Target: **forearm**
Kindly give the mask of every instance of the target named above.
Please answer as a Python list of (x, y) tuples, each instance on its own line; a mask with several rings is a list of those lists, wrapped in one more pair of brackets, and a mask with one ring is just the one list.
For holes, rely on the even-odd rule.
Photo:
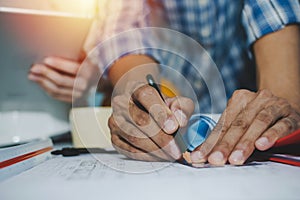
[(287, 99), (296, 110), (300, 113), (300, 37), (299, 26), (295, 25), (291, 25), (277, 32), (265, 36), (257, 41), (254, 45), (254, 52), (256, 60), (257, 66), (257, 78), (259, 89), (269, 89), (275, 95)]
[(145, 81), (145, 76), (150, 73), (154, 75), (158, 74), (158, 66), (154, 59), (148, 56), (144, 55), (129, 55), (123, 57), (114, 63), (111, 67), (109, 71), (109, 77), (113, 85), (115, 85), (126, 73), (126, 80)]

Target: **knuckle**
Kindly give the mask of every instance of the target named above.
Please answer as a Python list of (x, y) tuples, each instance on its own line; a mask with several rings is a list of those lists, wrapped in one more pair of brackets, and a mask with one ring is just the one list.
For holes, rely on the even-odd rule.
[(229, 101), (228, 100), (228, 105), (232, 104), (236, 104), (240, 105), (242, 102), (242, 106), (243, 105), (249, 102), (250, 99), (252, 99), (252, 97), (255, 93), (252, 92), (244, 89), (240, 89), (242, 90), (236, 90), (233, 94)]
[(283, 128), (281, 127), (277, 127), (279, 128), (270, 128), (269, 131), (269, 137), (276, 136), (283, 132)]
[(293, 120), (295, 119), (290, 118), (286, 118), (282, 120), (285, 127), (288, 131), (292, 131), (292, 130), (296, 129), (297, 125), (297, 121)]
[(194, 103), (192, 99), (185, 97), (177, 97), (176, 100), (178, 103), (178, 107), (192, 107), (192, 108), (194, 107)]
[(241, 90), (237, 90), (233, 93), (232, 97), (234, 98), (238, 98), (239, 99), (245, 97), (245, 96), (250, 94), (251, 92), (247, 90), (243, 89), (239, 89)]
[(268, 106), (265, 110), (265, 111), (270, 117), (274, 116), (280, 111), (280, 107), (277, 105), (273, 105), (275, 104)]
[(129, 151), (128, 155), (129, 153), (128, 157), (129, 157), (136, 160), (140, 160), (138, 154), (140, 153), (137, 149), (132, 146), (131, 147), (130, 145), (128, 151)]
[(139, 112), (141, 113), (136, 114), (138, 115), (136, 116), (131, 117), (133, 118), (133, 122), (137, 124), (136, 125), (140, 126), (144, 126), (149, 124), (150, 122), (150, 117), (145, 113)]
[(224, 128), (223, 128), (222, 124), (219, 123), (214, 127), (213, 132), (217, 133), (215, 134), (220, 134), (223, 129), (226, 129)]
[(254, 148), (255, 146), (255, 141), (248, 138), (245, 139), (239, 143), (243, 145), (241, 145), (239, 146), (245, 150), (249, 149), (250, 148)]
[(134, 146), (140, 147), (140, 144), (141, 140), (140, 142), (141, 139), (135, 136), (127, 134), (127, 141), (131, 144), (136, 145)]
[(111, 135), (111, 141), (113, 145), (114, 143), (114, 146), (117, 146), (117, 141), (119, 140), (118, 136), (117, 136), (114, 134)]
[(263, 89), (258, 92), (258, 96), (262, 98), (271, 98), (273, 95), (270, 90), (267, 89)]
[(171, 141), (172, 139), (173, 141), (173, 137), (170, 135), (163, 134), (159, 137), (157, 137), (157, 143), (162, 147), (164, 147), (168, 145)]
[[(164, 109), (160, 107), (162, 106), (156, 106), (160, 108), (155, 112), (151, 112), (154, 114), (154, 118), (155, 118), (157, 122), (163, 122), (167, 119), (168, 115), (165, 110), (162, 110)], [(152, 111), (151, 109), (150, 111)]]
[(192, 99), (184, 97), (184, 99), (186, 103), (184, 104), (191, 106), (195, 107), (194, 106), (194, 101)]
[(41, 73), (41, 74), (46, 76), (48, 72), (48, 68), (46, 66), (42, 65), (37, 65), (37, 66), (39, 69)]
[(273, 122), (273, 116), (270, 111), (269, 113), (267, 110), (264, 110), (262, 111), (257, 115), (256, 119), (261, 122), (265, 124), (272, 124)]
[(202, 145), (201, 144), (200, 150), (203, 155), (207, 155), (211, 152), (212, 148), (211, 147), (215, 145), (215, 144), (208, 141), (206, 142)]
[(149, 97), (154, 95), (156, 92), (156, 91), (153, 87), (147, 86), (143, 86), (139, 88), (133, 93), (134, 98), (136, 99), (140, 99), (149, 98)]
[(230, 146), (231, 146), (229, 141), (225, 140), (223, 140), (218, 144), (216, 145), (221, 149), (225, 150), (230, 148)]
[(291, 105), (288, 101), (288, 100), (281, 98), (278, 100), (278, 104), (283, 110), (288, 112), (289, 113), (293, 111), (291, 110), (293, 110)]
[(56, 85), (60, 86), (64, 86), (64, 80), (59, 77), (55, 76), (54, 75), (53, 79)]
[(222, 135), (224, 135), (228, 129), (229, 128), (228, 124), (224, 123), (220, 123), (222, 122), (218, 123), (217, 124), (214, 128), (211, 134)]
[(290, 105), (287, 99), (281, 98), (279, 98), (277, 102), (277, 104), (283, 106)]
[(115, 120), (114, 120), (113, 116), (110, 116), (108, 120), (108, 126), (110, 129), (114, 129), (116, 126)]
[(249, 125), (245, 119), (241, 117), (239, 117), (233, 121), (232, 124), (233, 127), (238, 128), (244, 130), (248, 129)]

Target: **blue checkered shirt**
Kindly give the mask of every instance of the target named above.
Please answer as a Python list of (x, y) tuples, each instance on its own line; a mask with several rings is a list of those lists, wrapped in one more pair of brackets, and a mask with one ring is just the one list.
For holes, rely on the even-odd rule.
[[(236, 89), (243, 88), (256, 88), (245, 83), (255, 82), (255, 76), (252, 80), (247, 80), (255, 67), (252, 57), (251, 48), (254, 42), (265, 35), (279, 30), (290, 24), (300, 23), (300, 8), (298, 0), (246, 0), (242, 1), (222, 0), (126, 0), (114, 0), (109, 4), (115, 4), (119, 3), (119, 11), (114, 11), (114, 5), (110, 5), (107, 9), (113, 14), (107, 16), (106, 25), (103, 29), (103, 38), (113, 38), (115, 39), (106, 41), (98, 46), (100, 59), (99, 67), (104, 71), (117, 59), (128, 54), (145, 54), (150, 56), (157, 60), (161, 64), (173, 67), (177, 72), (188, 80), (200, 106), (200, 112), (207, 113), (213, 112), (217, 113), (222, 112), (226, 105), (226, 101), (215, 101), (212, 103), (212, 95), (217, 99), (224, 99), (221, 93), (225, 94), (225, 99), (229, 98)], [(165, 20), (168, 28), (182, 33), (190, 37), (200, 44), (208, 53), (220, 72), (224, 87), (219, 84), (214, 84), (214, 76), (208, 79), (209, 84), (213, 86), (212, 90), (208, 88), (208, 84), (203, 78), (203, 76), (209, 76), (210, 72), (203, 70), (202, 76), (198, 74), (188, 61), (179, 58), (175, 54), (166, 53), (161, 50), (149, 47), (157, 47), (152, 37), (147, 37), (147, 33), (143, 32), (138, 36), (133, 34), (128, 34), (118, 37), (118, 33), (144, 27), (154, 26), (150, 21), (155, 21), (150, 13), (155, 13), (154, 16)], [(169, 73), (166, 73), (167, 78), (171, 80), (179, 89), (184, 96), (189, 96), (189, 94), (185, 94), (186, 90), (182, 83), (176, 75), (168, 76)], [(198, 54), (198, 52), (190, 52), (189, 54)], [(202, 68), (200, 64), (195, 67)]]

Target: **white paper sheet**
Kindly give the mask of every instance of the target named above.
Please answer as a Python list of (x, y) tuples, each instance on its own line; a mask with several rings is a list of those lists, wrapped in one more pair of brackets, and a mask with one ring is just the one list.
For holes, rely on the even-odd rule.
[(115, 154), (95, 154), (95, 156), (91, 155), (86, 155), (66, 158), (58, 156), (39, 165), (32, 169), (0, 183), (0, 200), (15, 199), (41, 199), (45, 200), (62, 199), (82, 200), (89, 199), (173, 199), (236, 199), (300, 199), (300, 168), (270, 162), (262, 163), (254, 163), (248, 166), (236, 167), (228, 166), (216, 168), (206, 168), (198, 169), (172, 163), (156, 163), (135, 161), (129, 160), (121, 155)]

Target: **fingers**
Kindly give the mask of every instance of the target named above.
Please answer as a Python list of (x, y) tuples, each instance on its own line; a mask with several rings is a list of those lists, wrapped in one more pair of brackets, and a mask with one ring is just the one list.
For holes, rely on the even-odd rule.
[(193, 113), (194, 111), (194, 104), (192, 100), (188, 98), (182, 97), (173, 97), (175, 98), (166, 99), (166, 103), (170, 109), (174, 114), (180, 126), (181, 127), (185, 127), (187, 124), (189, 119)]
[(55, 84), (46, 78), (44, 78), (44, 77), (32, 74), (29, 74), (28, 78), (33, 81), (37, 82), (49, 95), (56, 99), (68, 102), (72, 102), (72, 98), (79, 98), (82, 96), (82, 92), (76, 91), (74, 91), (74, 93), (72, 88), (66, 88), (60, 87)]
[(139, 149), (141, 149), (146, 153), (150, 153), (164, 160), (171, 160), (171, 157), (169, 156), (161, 150), (159, 146), (154, 143), (151, 139), (146, 136), (136, 127), (127, 121), (122, 117), (118, 117), (118, 119), (111, 117), (109, 120), (109, 125), (111, 129), (111, 132), (117, 135), (124, 140), (129, 144)]
[(132, 159), (145, 161), (154, 162), (158, 161), (162, 161), (164, 160), (155, 157), (148, 153), (143, 152), (143, 151), (138, 149), (122, 140), (119, 136), (115, 134), (111, 134), (111, 137), (112, 143), (115, 149), (120, 153)]
[(226, 108), (216, 126), (212, 131), (210, 135), (206, 141), (200, 146), (195, 149), (191, 154), (191, 158), (193, 163), (202, 163), (206, 161), (208, 156), (217, 143), (222, 139), (227, 132), (230, 127), (231, 124), (236, 118), (244, 107), (255, 98), (256, 94), (252, 92), (245, 90), (239, 90), (234, 93), (232, 98), (229, 100), (227, 108)]
[[(188, 116), (189, 118), (195, 108), (191, 100), (185, 98), (171, 99), (165, 102), (160, 96), (156, 89), (142, 82), (136, 82), (132, 81), (125, 84), (125, 91), (118, 91), (116, 94), (120, 96), (115, 96), (112, 100), (113, 113), (111, 118), (110, 125), (111, 133), (116, 135), (124, 142), (123, 147), (128, 149), (129, 153), (132, 150), (136, 152), (135, 148), (162, 160), (174, 161), (181, 158), (182, 154), (174, 139), (172, 134), (177, 130), (180, 124), (182, 125), (187, 124)], [(131, 154), (129, 155), (125, 151), (124, 154), (130, 157), (135, 157)], [(115, 140), (117, 142), (121, 145), (121, 141)], [(181, 113), (178, 112), (179, 109)], [(176, 112), (177, 116), (174, 114)]]
[[(254, 149), (254, 143), (255, 139), (268, 127), (260, 128), (263, 130), (256, 130), (257, 126), (255, 122), (256, 115), (262, 111), (267, 103), (272, 99), (272, 93), (264, 91), (257, 94), (255, 98), (250, 100), (247, 105), (243, 108), (239, 109), (240, 112), (232, 122), (229, 128), (226, 132), (222, 139), (218, 143), (215, 147), (212, 154), (208, 158), (209, 162), (216, 165), (224, 165), (228, 159), (228, 158), (236, 144), (240, 141), (241, 142), (246, 141), (242, 146), (247, 145), (247, 152), (243, 152), (246, 154), (252, 153)], [(238, 164), (245, 161), (241, 155), (244, 150), (239, 149), (236, 153), (233, 153), (230, 160), (234, 164)], [(254, 125), (251, 127), (255, 127), (254, 132), (246, 133), (250, 125)], [(241, 140), (242, 135), (245, 137)], [(249, 143), (251, 140), (253, 144)], [(230, 105), (230, 109), (233, 109)], [(265, 126), (269, 126), (269, 124)]]
[(72, 102), (73, 98), (77, 99), (83, 96), (83, 93), (87, 90), (88, 86), (88, 81), (85, 79), (80, 77), (76, 77), (73, 72), (77, 71), (79, 67), (79, 63), (78, 63), (64, 59), (52, 57), (45, 58), (45, 64), (34, 64), (30, 70), (30, 73), (28, 79), (38, 83), (49, 95), (56, 99), (67, 102)]
[[(191, 154), (192, 161), (205, 162), (206, 160), (213, 165), (224, 165), (228, 160), (230, 164), (236, 165), (240, 165), (244, 163), (253, 152), (255, 148), (262, 150), (266, 150), (273, 146), (278, 139), (298, 129), (300, 122), (300, 117), (286, 100), (277, 97), (267, 90), (262, 90), (254, 95), (251, 93), (238, 92), (244, 95), (233, 95), (227, 107), (218, 124), (206, 142), (195, 150), (197, 150)], [(225, 120), (224, 114), (227, 114), (230, 113), (229, 122)], [(216, 135), (216, 132), (219, 132), (219, 139)], [(210, 149), (212, 145), (214, 149)], [(198, 156), (198, 160), (194, 158)], [(220, 125), (221, 122), (225, 125)]]
[[(155, 122), (148, 113), (143, 110), (139, 108), (131, 101), (129, 101), (130, 107), (126, 106), (126, 99), (128, 98), (123, 95), (121, 96), (116, 96), (113, 100), (113, 110), (115, 111), (112, 116), (113, 121), (110, 121), (111, 125), (110, 126), (113, 133), (113, 127), (118, 127), (116, 133), (121, 137), (134, 146), (152, 154), (165, 160), (173, 161), (178, 159), (182, 156), (180, 150), (176, 144), (172, 135), (167, 135), (159, 128)], [(129, 111), (123, 111), (129, 108)]]
[(50, 67), (61, 72), (63, 72), (72, 75), (76, 75), (79, 69), (80, 65), (78, 62), (65, 59), (56, 57), (48, 57), (44, 59), (44, 63)]
[(296, 112), (292, 111), (290, 115), (282, 119), (281, 119), (264, 133), (261, 136), (255, 143), (256, 148), (262, 151), (266, 150), (273, 146), (277, 140), (299, 129), (300, 125), (300, 116)]
[(34, 73), (36, 75), (42, 76), (48, 79), (57, 85), (57, 86), (68, 87), (72, 88), (74, 84), (75, 79), (74, 77), (64, 76), (56, 71), (42, 64), (35, 64), (30, 70), (30, 72)]
[(161, 128), (168, 134), (172, 134), (178, 129), (179, 125), (174, 115), (160, 96), (156, 89), (150, 86), (146, 85), (145, 85), (135, 90), (132, 96), (134, 100), (138, 102), (147, 110), (158, 125)]
[[(276, 97), (270, 98), (263, 98), (266, 100), (270, 100), (266, 103), (265, 108), (259, 109), (261, 110), (256, 112), (258, 113), (249, 125), (249, 127), (244, 133), (241, 139), (236, 141), (237, 143), (231, 154), (228, 161), (232, 164), (239, 165), (243, 164), (248, 157), (252, 154), (255, 148), (255, 143), (258, 138), (270, 127), (276, 122), (280, 119), (289, 115), (291, 108), (287, 101), (280, 99)], [(255, 101), (250, 103), (254, 106), (260, 103), (256, 101), (260, 101), (261, 95), (258, 95)], [(274, 134), (274, 139), (278, 140), (278, 137), (282, 137), (283, 131), (279, 134)], [(275, 142), (266, 146), (265, 142), (257, 144), (264, 145), (265, 148), (270, 148)]]

